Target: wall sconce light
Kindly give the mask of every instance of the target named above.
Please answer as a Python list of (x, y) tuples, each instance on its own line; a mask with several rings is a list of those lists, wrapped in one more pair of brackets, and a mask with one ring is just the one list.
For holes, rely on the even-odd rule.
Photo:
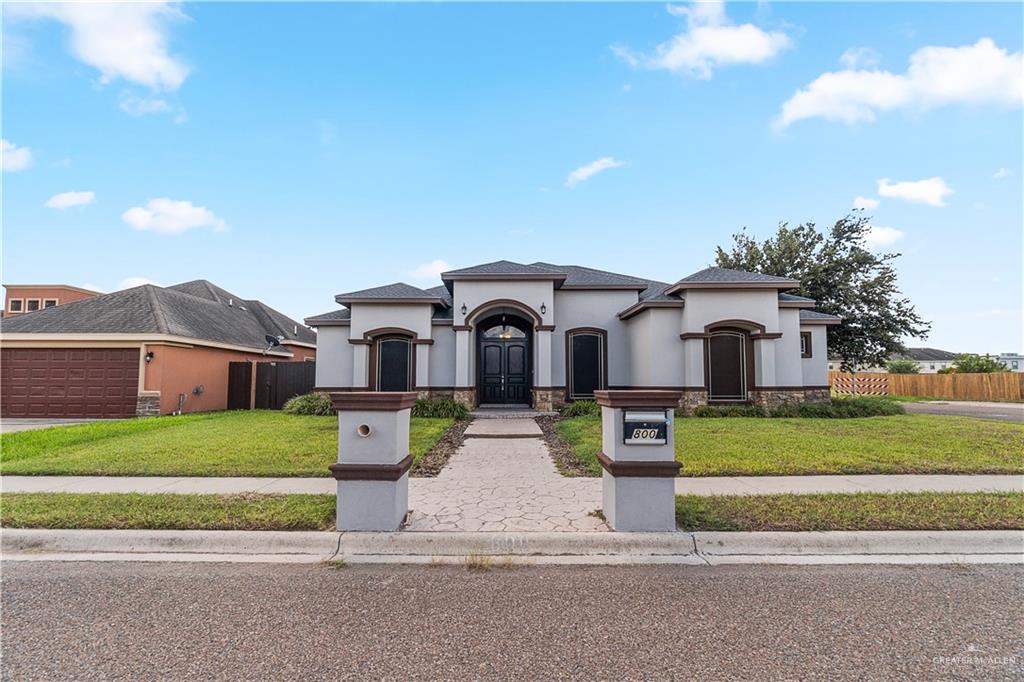
[(547, 311), (546, 304), (542, 302), (540, 309), (541, 315), (546, 314)]
[(467, 307), (465, 303), (463, 303), (460, 310), (461, 310), (462, 315), (466, 315), (467, 313)]
[(147, 352), (144, 357), (144, 362), (149, 363), (153, 360), (154, 356), (154, 352)]

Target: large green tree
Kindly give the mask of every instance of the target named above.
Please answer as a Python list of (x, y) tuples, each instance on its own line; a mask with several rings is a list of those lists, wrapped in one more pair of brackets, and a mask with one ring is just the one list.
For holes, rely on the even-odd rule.
[(930, 324), (918, 315), (913, 305), (899, 290), (893, 261), (901, 255), (897, 253), (877, 253), (867, 248), (866, 238), (870, 230), (870, 219), (859, 210), (840, 218), (828, 231), (820, 231), (812, 221), (793, 227), (781, 222), (775, 235), (761, 242), (751, 238), (745, 229), (734, 235), (731, 250), (717, 249), (717, 266), (792, 278), (800, 281), (800, 289), (789, 292), (815, 299), (817, 310), (843, 317), (842, 324), (827, 327), (830, 353), (842, 356), (844, 371), (865, 366), (884, 366), (891, 355), (905, 350), (901, 339), (907, 337), (925, 338), (930, 330)]
[(988, 373), (1007, 372), (1010, 370), (1003, 362), (991, 357), (974, 354), (959, 354), (953, 363), (957, 373)]

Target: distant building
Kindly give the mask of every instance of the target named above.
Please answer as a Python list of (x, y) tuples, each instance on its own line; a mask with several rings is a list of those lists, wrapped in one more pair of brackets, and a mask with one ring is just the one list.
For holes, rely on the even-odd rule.
[[(889, 360), (903, 359), (912, 360), (918, 363), (920, 373), (931, 374), (953, 366), (958, 354), (942, 350), (930, 348), (908, 348), (906, 352), (892, 355)], [(839, 371), (843, 358), (831, 357), (827, 368), (831, 371)], [(887, 367), (867, 367), (858, 369), (858, 371), (871, 372), (887, 372)], [(1024, 366), (1024, 358), (1021, 358), (1021, 365)]]
[(1024, 372), (1024, 354), (1011, 352), (1009, 353), (1001, 353), (997, 355), (988, 355), (987, 357), (994, 359), (1003, 363), (1010, 371), (1017, 372)]
[(35, 311), (98, 296), (102, 293), (74, 286), (61, 284), (4, 284), (6, 292), (3, 312), (3, 316), (7, 317)]

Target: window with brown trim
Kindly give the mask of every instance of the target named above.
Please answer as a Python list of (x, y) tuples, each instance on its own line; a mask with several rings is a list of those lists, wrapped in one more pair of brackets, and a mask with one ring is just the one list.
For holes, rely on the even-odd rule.
[(574, 330), (569, 330), (566, 335), (566, 383), (569, 400), (592, 399), (596, 390), (601, 390), (607, 388), (607, 336), (605, 330), (585, 328)]
[(9, 312), (19, 313), (24, 311), (24, 299), (10, 299), (8, 304), (8, 308)]
[(45, 309), (46, 308), (54, 307), (58, 305), (58, 299), (54, 298), (48, 299), (43, 299), (43, 303), (42, 307)]
[(800, 346), (801, 358), (812, 358), (812, 337), (811, 332), (800, 332)]

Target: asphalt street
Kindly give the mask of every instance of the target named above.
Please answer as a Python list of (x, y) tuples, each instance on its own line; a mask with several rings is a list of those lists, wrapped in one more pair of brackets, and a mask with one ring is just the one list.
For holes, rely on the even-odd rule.
[(999, 402), (947, 401), (927, 401), (902, 403), (908, 413), (962, 416), (1013, 422), (1024, 423), (1024, 403)]
[(1024, 566), (617, 567), (519, 567), (472, 571), (460, 566), (436, 567), (231, 564), (3, 562), (2, 591), (3, 679), (544, 679), (951, 679), (1022, 679), (1024, 669)]

